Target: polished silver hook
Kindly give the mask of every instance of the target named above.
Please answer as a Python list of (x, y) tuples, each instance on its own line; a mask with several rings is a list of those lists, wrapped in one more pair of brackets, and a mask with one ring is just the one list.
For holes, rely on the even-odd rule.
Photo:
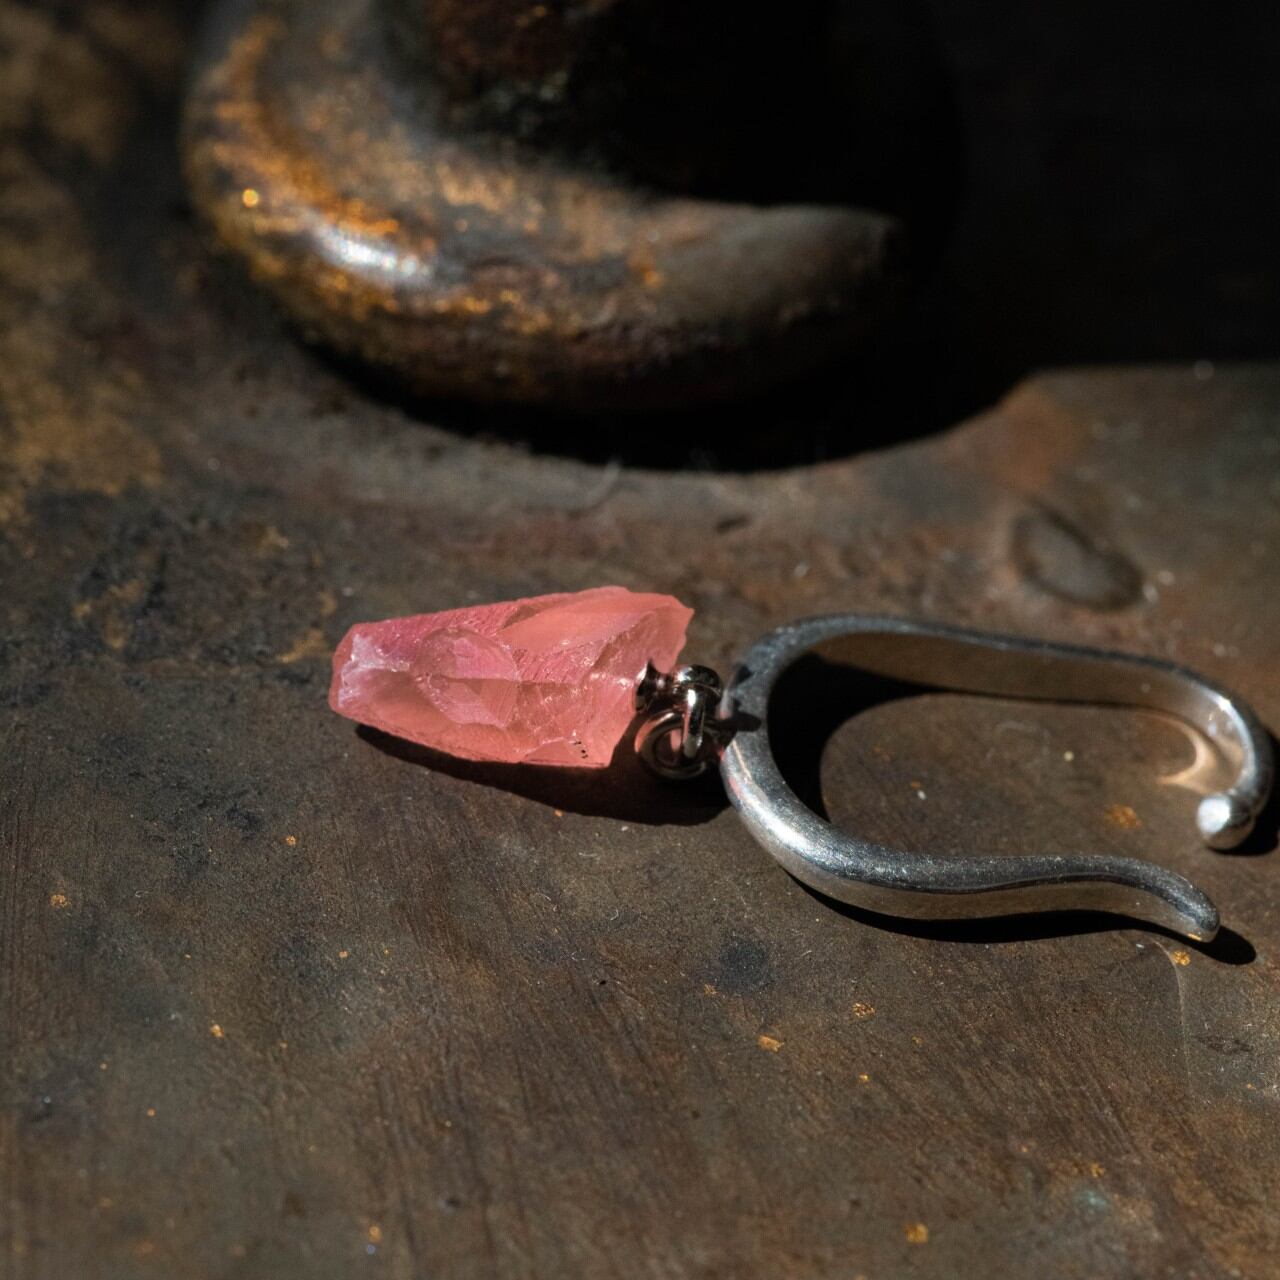
[[(1201, 799), (1196, 819), (1202, 841), (1215, 849), (1233, 848), (1247, 837), (1270, 792), (1273, 774), (1270, 740), (1248, 706), (1189, 670), (1156, 659), (889, 618), (843, 615), (795, 622), (764, 636), (746, 653), (720, 705), (720, 770), (730, 799), (754, 837), (799, 880), (830, 897), (879, 913), (936, 920), (1065, 909), (1105, 910), (1130, 915), (1207, 942), (1218, 932), (1219, 912), (1206, 895), (1183, 877), (1145, 860), (1109, 855), (941, 856), (883, 846), (842, 833), (803, 804), (783, 779), (769, 745), (768, 702), (780, 675), (803, 655), (816, 650), (873, 674), (924, 685), (1005, 697), (1141, 707), (1173, 714), (1209, 738), (1235, 772), (1231, 787)], [(667, 741), (669, 765), (684, 716), (668, 699), (650, 724), (649, 747)]]

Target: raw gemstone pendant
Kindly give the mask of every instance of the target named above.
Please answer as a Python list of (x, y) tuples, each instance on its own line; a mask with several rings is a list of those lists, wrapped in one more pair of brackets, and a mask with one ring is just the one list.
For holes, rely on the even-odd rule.
[(635, 593), (616, 585), (565, 593), (352, 626), (334, 654), (330, 706), (341, 715), (437, 750), (473, 760), (600, 768), (607, 765), (634, 716), (636, 683), (650, 661), (661, 671), (670, 670), (683, 646), (692, 611), (669, 595)]
[(1156, 659), (894, 618), (839, 614), (789, 623), (762, 637), (742, 656), (727, 690), (710, 668), (675, 665), (692, 612), (670, 596), (604, 588), (354, 626), (336, 651), (330, 705), (341, 714), (456, 756), (500, 762), (599, 767), (607, 765), (637, 710), (647, 715), (634, 742), (640, 757), (660, 776), (683, 780), (717, 766), (727, 794), (753, 837), (799, 880), (822, 893), (871, 911), (942, 920), (1023, 910), (1103, 909), (1136, 916), (1207, 942), (1218, 930), (1218, 910), (1204, 893), (1173, 871), (1126, 855), (931, 856), (922, 851), (886, 847), (838, 830), (802, 802), (778, 767), (769, 737), (770, 705), (784, 672), (810, 651), (896, 680), (1010, 697), (1134, 705), (1180, 717), (1207, 739), (1205, 758), (1213, 773), (1228, 764), (1229, 786), (1202, 796), (1195, 815), (1200, 837), (1213, 848), (1234, 848), (1246, 839), (1268, 799), (1274, 774), (1270, 737), (1247, 705), (1193, 672)]

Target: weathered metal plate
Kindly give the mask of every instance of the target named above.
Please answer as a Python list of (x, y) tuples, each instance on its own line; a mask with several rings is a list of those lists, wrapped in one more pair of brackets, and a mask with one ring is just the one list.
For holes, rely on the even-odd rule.
[(1276, 459), (1280, 451), (1280, 369), (1078, 371), (1033, 379), (985, 417), (927, 442), (815, 467), (735, 476), (598, 467), (450, 434), (364, 397), (295, 344), (251, 293), (211, 264), (180, 212), (173, 151), (156, 143), (184, 47), (167, 5), (4, 6), (5, 183), (0, 187), (2, 716), (0, 767), (0, 1272), (17, 1280), (160, 1277), (823, 1276), (1268, 1276), (1280, 1243), (1276, 1054), (1280, 896), (1268, 839), (1249, 858), (1209, 854), (1195, 843), (1189, 793), (1157, 782), (1187, 764), (1188, 741), (1164, 722), (1127, 714), (928, 697), (879, 702), (820, 739), (863, 692), (843, 693), (783, 733), (797, 777), (817, 777), (831, 814), (870, 836), (950, 850), (1103, 847), (1160, 858), (1209, 890), (1231, 932), (1202, 951), (1114, 920), (1068, 918), (945, 930), (861, 918), (812, 897), (753, 846), (714, 790), (669, 791), (627, 767), (602, 780), (447, 764), (354, 730), (324, 709), (328, 650), (351, 620), (609, 580), (675, 592), (698, 609), (690, 655), (718, 666), (774, 622), (827, 609), (893, 611), (1173, 656), (1238, 689), (1279, 725)]

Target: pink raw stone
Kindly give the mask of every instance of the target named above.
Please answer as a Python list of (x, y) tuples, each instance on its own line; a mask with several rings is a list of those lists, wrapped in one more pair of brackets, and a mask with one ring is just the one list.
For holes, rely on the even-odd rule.
[(693, 612), (668, 595), (635, 593), (615, 585), (573, 593), (564, 593), (352, 626), (334, 653), (330, 707), (346, 717), (453, 755), (475, 760), (594, 767), (606, 766), (632, 719), (635, 681), (649, 659), (662, 671), (673, 668)]

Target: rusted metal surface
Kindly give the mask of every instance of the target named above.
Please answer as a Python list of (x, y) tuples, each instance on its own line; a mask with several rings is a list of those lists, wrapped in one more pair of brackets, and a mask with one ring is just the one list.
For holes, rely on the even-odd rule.
[[(431, 4), (407, 14), (371, 0), (232, 0), (216, 8), (188, 110), (187, 164), (195, 200), (215, 231), (306, 330), (428, 396), (495, 402), (623, 408), (704, 401), (777, 383), (847, 352), (891, 315), (903, 283), (896, 219), (849, 205), (859, 181), (871, 199), (895, 200), (893, 165), (861, 157), (906, 154), (929, 122), (881, 120), (874, 150), (862, 140), (873, 94), (857, 60), (871, 58), (847, 32), (843, 7), (808, 3), (803, 15), (717, 4), (675, 22), (650, 0), (606, 3), (582, 11), (495, 0), (482, 5)], [(895, 87), (916, 113), (919, 93)]]
[(819, 466), (753, 474), (671, 474), (586, 464), (454, 435), (361, 395), (293, 342), (255, 295), (208, 258), (176, 203), (180, 187), (163, 130), (185, 45), (176, 5), (25, 6), (1, 3), (6, 181), (0, 189), (0, 564), (3, 649), (0, 670), (0, 1273), (15, 1280), (417, 1276), (1270, 1276), (1280, 1242), (1276, 1055), (1280, 902), (1270, 838), (1250, 858), (1213, 855), (1196, 846), (1189, 793), (1159, 782), (1189, 765), (1192, 745), (1160, 719), (933, 696), (906, 699), (798, 674), (776, 736), (798, 785), (864, 836), (947, 851), (1102, 848), (1156, 857), (1205, 885), (1230, 931), (1208, 950), (1098, 917), (942, 931), (862, 918), (809, 896), (750, 841), (714, 789), (669, 791), (627, 764), (603, 779), (458, 765), (355, 731), (324, 708), (328, 650), (352, 620), (606, 581), (675, 592), (698, 609), (689, 657), (721, 667), (766, 625), (827, 609), (897, 612), (1171, 656), (1237, 688), (1279, 725), (1276, 469), (1280, 372), (1275, 366), (1069, 372), (1032, 379), (981, 419), (925, 442)]

